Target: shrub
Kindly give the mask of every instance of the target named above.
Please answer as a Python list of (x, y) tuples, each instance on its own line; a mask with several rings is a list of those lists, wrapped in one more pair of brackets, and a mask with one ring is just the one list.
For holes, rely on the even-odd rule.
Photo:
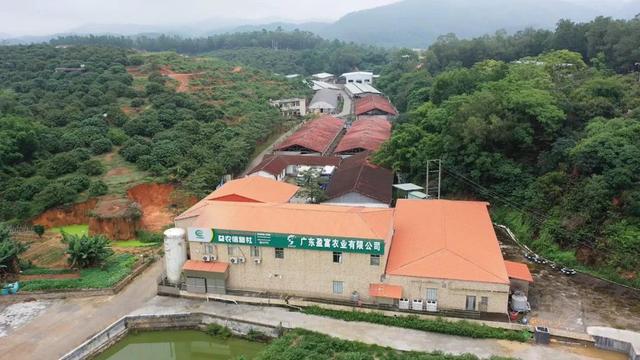
[(75, 175), (70, 175), (62, 179), (61, 180), (63, 185), (73, 190), (78, 193), (84, 191), (88, 189), (90, 185), (90, 179), (85, 175), (77, 175), (73, 174)]
[(228, 327), (213, 323), (208, 325), (207, 326), (206, 333), (212, 336), (223, 338), (228, 338), (232, 335), (231, 331)]
[(28, 249), (26, 245), (13, 239), (7, 227), (1, 224), (0, 225), (0, 273), (7, 272), (15, 273), (18, 269), (18, 256)]
[(43, 225), (39, 225), (37, 224), (33, 226), (33, 231), (41, 238), (45, 231), (45, 227)]
[(107, 194), (108, 191), (108, 187), (103, 181), (99, 180), (95, 180), (97, 181), (93, 181), (89, 187), (88, 191), (90, 196), (94, 197), (103, 195)]
[(132, 99), (130, 104), (132, 108), (133, 107), (137, 108), (143, 106), (145, 102), (145, 100), (141, 98), (134, 98), (136, 99)]
[(123, 129), (117, 128), (110, 128), (108, 131), (107, 135), (108, 139), (112, 142), (113, 145), (121, 145), (129, 138), (126, 134)]
[(68, 245), (66, 252), (69, 256), (68, 260), (71, 267), (86, 268), (102, 264), (107, 258), (113, 254), (110, 242), (107, 238), (101, 235), (96, 236), (80, 235), (82, 236), (71, 235), (63, 233), (64, 243), (65, 241)]
[(156, 233), (148, 231), (142, 230), (137, 230), (136, 233), (136, 237), (140, 242), (145, 243), (160, 243), (164, 241), (164, 236), (160, 233)]
[(79, 169), (82, 173), (87, 175), (90, 176), (96, 176), (101, 175), (104, 171), (104, 165), (98, 160), (92, 159), (94, 160), (88, 160), (84, 162), (81, 164)]
[(109, 139), (107, 138), (102, 138), (97, 140), (96, 140), (91, 143), (91, 150), (93, 154), (97, 155), (109, 152), (111, 151), (113, 145)]
[(491, 327), (462, 320), (458, 321), (448, 321), (441, 318), (434, 320), (422, 319), (414, 315), (389, 317), (379, 313), (372, 313), (353, 311), (346, 311), (325, 309), (315, 306), (304, 308), (303, 312), (307, 314), (323, 316), (349, 321), (360, 321), (411, 329), (439, 333), (476, 338), (488, 338), (503, 339), (524, 342), (528, 341), (531, 334), (527, 331), (515, 331)]

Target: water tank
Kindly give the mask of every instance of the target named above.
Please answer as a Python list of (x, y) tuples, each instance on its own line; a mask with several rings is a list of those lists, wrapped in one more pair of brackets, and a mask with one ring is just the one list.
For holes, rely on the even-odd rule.
[(164, 231), (164, 242), (165, 264), (166, 272), (168, 281), (173, 284), (179, 284), (181, 272), (187, 257), (185, 237), (185, 230), (178, 228), (172, 228)]
[(523, 312), (528, 311), (528, 303), (527, 298), (524, 294), (518, 293), (514, 293), (511, 297), (511, 306), (512, 310), (519, 312)]

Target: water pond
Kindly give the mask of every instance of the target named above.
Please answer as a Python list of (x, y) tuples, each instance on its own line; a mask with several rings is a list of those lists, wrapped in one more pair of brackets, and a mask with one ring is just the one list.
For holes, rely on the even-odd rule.
[(160, 331), (137, 332), (128, 334), (121, 340), (96, 357), (97, 360), (123, 360), (127, 359), (146, 360), (197, 360), (201, 359), (218, 360), (236, 359), (242, 355), (247, 360), (252, 359), (265, 348), (265, 344), (234, 338), (223, 339), (210, 336), (203, 332), (192, 330), (164, 330)]

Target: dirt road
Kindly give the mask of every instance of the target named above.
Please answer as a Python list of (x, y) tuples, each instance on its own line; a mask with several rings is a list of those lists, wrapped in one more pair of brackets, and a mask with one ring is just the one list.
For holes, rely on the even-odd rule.
[[(57, 359), (79, 345), (91, 336), (117, 320), (121, 317), (145, 305), (156, 293), (156, 280), (164, 267), (164, 260), (160, 259), (118, 294), (114, 296), (38, 301), (13, 305), (0, 309), (0, 319), (7, 318), (9, 323), (15, 325), (0, 330), (0, 359)], [(27, 318), (21, 320), (21, 310)]]
[(580, 332), (586, 332), (586, 326), (602, 326), (640, 331), (640, 293), (611, 285), (604, 281), (582, 274), (567, 276), (544, 265), (531, 264), (524, 258), (522, 250), (518, 247), (501, 231), (497, 231), (505, 259), (521, 262), (528, 264), (534, 279), (534, 283), (529, 292), (529, 301), (531, 305), (530, 321), (532, 325), (539, 325)]

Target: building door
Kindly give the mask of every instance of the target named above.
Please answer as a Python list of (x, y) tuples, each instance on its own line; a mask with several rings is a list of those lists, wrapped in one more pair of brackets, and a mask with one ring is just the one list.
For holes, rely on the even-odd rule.
[(225, 294), (226, 292), (225, 279), (212, 278), (208, 278), (206, 282), (207, 288), (207, 293), (216, 294)]
[(186, 280), (187, 291), (189, 292), (198, 293), (206, 293), (206, 282), (205, 278), (197, 277), (187, 277)]
[(467, 296), (466, 299), (466, 310), (469, 311), (475, 311), (476, 309), (476, 297), (474, 296)]
[(479, 305), (479, 311), (483, 312), (487, 312), (488, 308), (488, 297), (484, 296), (482, 296), (481, 299), (481, 301)]

